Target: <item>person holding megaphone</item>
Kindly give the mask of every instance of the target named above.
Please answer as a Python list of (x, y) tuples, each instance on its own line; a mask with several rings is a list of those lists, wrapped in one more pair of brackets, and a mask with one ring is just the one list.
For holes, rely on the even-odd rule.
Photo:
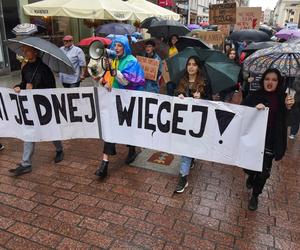
[[(145, 81), (144, 72), (141, 66), (135, 57), (131, 53), (130, 46), (127, 37), (123, 36), (119, 36), (114, 39), (110, 50), (98, 48), (95, 45), (91, 44), (90, 50), (90, 54), (93, 59), (99, 59), (103, 56), (102, 60), (105, 70), (102, 76), (100, 78), (98, 82), (110, 91), (112, 88), (132, 90), (144, 90), (145, 86)], [(111, 143), (105, 142), (104, 145), (102, 161), (94, 174), (104, 179), (107, 175), (109, 160), (109, 155), (115, 155), (116, 153), (115, 143)], [(135, 159), (137, 155), (136, 150), (134, 146), (128, 146), (129, 149), (127, 158), (125, 162), (128, 164), (132, 163)], [(98, 56), (100, 58), (94, 58)]]

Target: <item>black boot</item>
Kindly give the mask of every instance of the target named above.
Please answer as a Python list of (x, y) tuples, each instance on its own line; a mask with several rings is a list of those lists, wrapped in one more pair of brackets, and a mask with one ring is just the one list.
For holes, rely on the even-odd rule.
[(125, 162), (127, 164), (133, 163), (132, 162), (136, 159), (137, 155), (135, 148), (136, 147), (130, 146), (129, 147), (128, 155)]
[(257, 210), (258, 204), (258, 196), (254, 195), (252, 195), (250, 201), (249, 199), (248, 208), (249, 210), (253, 211)]
[(110, 162), (102, 160), (101, 164), (97, 170), (96, 169), (95, 175), (100, 176), (98, 177), (105, 178), (107, 176), (108, 164)]
[(252, 189), (254, 184), (255, 175), (249, 175), (246, 181), (246, 185), (247, 189)]

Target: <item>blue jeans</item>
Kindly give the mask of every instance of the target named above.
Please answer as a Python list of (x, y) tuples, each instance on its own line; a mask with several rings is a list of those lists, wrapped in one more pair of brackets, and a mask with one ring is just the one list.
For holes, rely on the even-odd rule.
[(186, 176), (189, 175), (190, 168), (192, 160), (192, 158), (190, 157), (185, 156), (181, 156), (180, 169), (180, 173), (182, 176)]
[(168, 82), (166, 85), (167, 91), (167, 95), (172, 96), (174, 96), (176, 88), (177, 88), (177, 84), (173, 82)]

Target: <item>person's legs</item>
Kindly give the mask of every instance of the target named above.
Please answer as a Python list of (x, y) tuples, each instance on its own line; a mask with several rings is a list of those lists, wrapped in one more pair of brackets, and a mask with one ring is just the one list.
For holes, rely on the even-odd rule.
[(64, 157), (63, 146), (61, 141), (53, 141), (53, 143), (56, 149), (56, 154), (54, 162), (55, 160), (55, 163), (57, 163), (63, 160)]
[(174, 192), (178, 193), (182, 193), (188, 185), (187, 177), (189, 174), (190, 169), (193, 158), (192, 158), (185, 156), (181, 156), (180, 169), (180, 171), (179, 180)]
[(272, 165), (272, 163), (274, 156), (272, 152), (266, 150), (265, 154), (264, 152), (263, 167), (262, 172), (257, 172), (257, 173), (254, 180), (253, 187), (252, 196), (250, 200), (248, 205), (248, 209), (253, 211), (257, 209), (258, 203), (258, 197), (262, 192), (267, 180), (270, 176)]
[(128, 153), (127, 157), (125, 161), (126, 164), (129, 164), (133, 162), (136, 158), (137, 157), (136, 148), (135, 146), (127, 145), (128, 149)]
[(115, 155), (116, 153), (115, 143), (111, 143), (105, 142), (104, 143), (103, 155), (102, 160), (98, 168), (95, 173), (95, 175), (100, 176), (98, 177), (105, 178), (107, 175), (109, 159), (109, 155)]
[(22, 161), (15, 169), (11, 169), (8, 171), (12, 173), (16, 176), (31, 172), (32, 158), (33, 152), (34, 154), (35, 143), (33, 142), (24, 142), (23, 145), (23, 152)]
[(300, 120), (300, 103), (296, 103), (299, 104), (295, 106), (290, 113), (292, 122), (291, 121), (291, 126), (289, 138), (291, 139), (295, 139), (295, 137), (297, 134), (299, 130)]
[(63, 87), (66, 88), (71, 88), (71, 84), (67, 83), (62, 83)]

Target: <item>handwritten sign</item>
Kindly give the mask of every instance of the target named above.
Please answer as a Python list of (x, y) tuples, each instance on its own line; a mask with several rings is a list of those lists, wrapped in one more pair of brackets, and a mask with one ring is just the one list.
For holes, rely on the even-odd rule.
[(230, 25), (218, 25), (218, 30), (221, 31), (224, 36), (224, 37), (228, 37), (230, 33)]
[(248, 29), (259, 29), (260, 20), (261, 20), (262, 11), (261, 7), (238, 7), (236, 11), (236, 21), (235, 30)]
[(166, 60), (162, 61), (162, 71), (163, 69), (162, 73), (162, 77), (165, 83), (169, 82), (170, 81), (170, 77), (168, 67), (166, 61), (164, 61)]
[(236, 22), (236, 3), (227, 3), (225, 4), (218, 4), (210, 5), (209, 10), (209, 23), (212, 24), (235, 24)]
[(139, 56), (136, 57), (139, 62), (143, 68), (144, 69), (145, 77), (146, 79), (156, 81), (157, 79), (158, 72), (160, 61), (155, 59)]
[(205, 42), (211, 45), (219, 45), (223, 44), (224, 40), (224, 39), (223, 35), (221, 31), (200, 31), (194, 34), (197, 38), (199, 38)]

